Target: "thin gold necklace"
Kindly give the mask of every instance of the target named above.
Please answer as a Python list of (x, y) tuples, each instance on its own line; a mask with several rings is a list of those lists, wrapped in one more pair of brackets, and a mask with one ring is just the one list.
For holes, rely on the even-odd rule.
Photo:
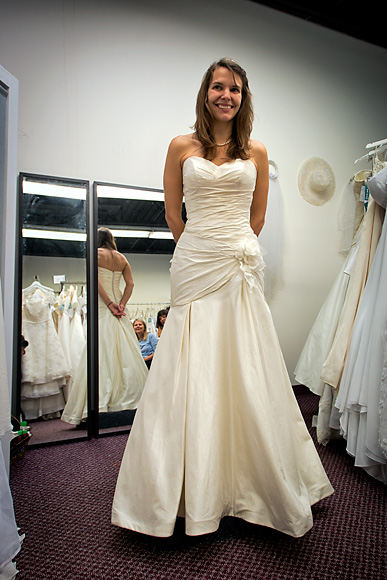
[(232, 140), (232, 138), (229, 139), (229, 140), (224, 143), (220, 144), (216, 143), (214, 144), (218, 147), (222, 147), (229, 144)]

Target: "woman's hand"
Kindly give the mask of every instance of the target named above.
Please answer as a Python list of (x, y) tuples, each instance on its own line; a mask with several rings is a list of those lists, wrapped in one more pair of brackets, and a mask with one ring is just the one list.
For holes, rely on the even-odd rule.
[(110, 303), (108, 306), (108, 308), (112, 314), (118, 318), (120, 318), (127, 315), (126, 314), (122, 306), (114, 302), (110, 302)]

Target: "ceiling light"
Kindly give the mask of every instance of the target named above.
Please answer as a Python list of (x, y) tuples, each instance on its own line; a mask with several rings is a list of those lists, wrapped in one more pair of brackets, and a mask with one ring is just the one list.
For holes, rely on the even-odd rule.
[(22, 236), (25, 238), (48, 239), (54, 240), (77, 241), (86, 241), (86, 234), (82, 233), (59, 231), (42, 230), (32, 229), (22, 229)]
[(23, 193), (26, 194), (39, 195), (75, 199), (86, 200), (86, 189), (82, 188), (60, 185), (49, 183), (44, 183), (28, 181), (23, 180)]
[(156, 190), (139, 189), (123, 187), (112, 186), (106, 185), (97, 185), (97, 197), (100, 198), (126, 199), (150, 201), (160, 201), (164, 202), (164, 192)]

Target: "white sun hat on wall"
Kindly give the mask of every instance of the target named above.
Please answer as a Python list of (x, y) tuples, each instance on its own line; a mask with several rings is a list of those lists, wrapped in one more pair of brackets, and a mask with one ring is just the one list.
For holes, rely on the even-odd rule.
[(312, 157), (304, 162), (300, 169), (298, 176), (298, 184), (299, 190), (303, 198), (309, 203), (316, 206), (320, 206), (326, 203), (334, 194), (336, 185), (333, 171), (329, 164), (323, 159), (319, 157)]

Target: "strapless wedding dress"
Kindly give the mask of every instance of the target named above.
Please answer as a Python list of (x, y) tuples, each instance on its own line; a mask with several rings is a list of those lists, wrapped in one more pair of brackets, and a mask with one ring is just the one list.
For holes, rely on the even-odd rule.
[[(99, 296), (98, 312), (99, 316), (99, 412), (108, 412), (136, 409), (140, 400), (145, 382), (148, 374), (148, 370), (143, 360), (137, 338), (128, 315), (120, 318), (114, 317), (103, 301)], [(61, 418), (66, 422), (73, 424), (78, 424), (87, 417), (87, 355), (85, 347), (81, 362), (78, 368), (70, 394)], [(98, 275), (99, 279), (112, 301), (119, 303), (121, 299), (120, 281), (122, 277), (122, 271), (112, 271), (98, 266)]]
[(216, 531), (222, 516), (235, 516), (297, 537), (303, 535), (312, 525), (311, 505), (333, 492), (305, 425), (291, 386), (269, 310), (263, 294), (264, 264), (257, 239), (250, 227), (250, 207), (256, 180), (256, 169), (252, 161), (238, 159), (218, 166), (203, 158), (189, 157), (183, 165), (184, 191), (188, 220), (174, 252), (171, 268), (171, 309), (158, 345), (121, 465), (113, 505), (112, 524), (154, 536), (168, 536), (173, 533), (176, 517), (184, 515), (186, 534), (198, 535)]

